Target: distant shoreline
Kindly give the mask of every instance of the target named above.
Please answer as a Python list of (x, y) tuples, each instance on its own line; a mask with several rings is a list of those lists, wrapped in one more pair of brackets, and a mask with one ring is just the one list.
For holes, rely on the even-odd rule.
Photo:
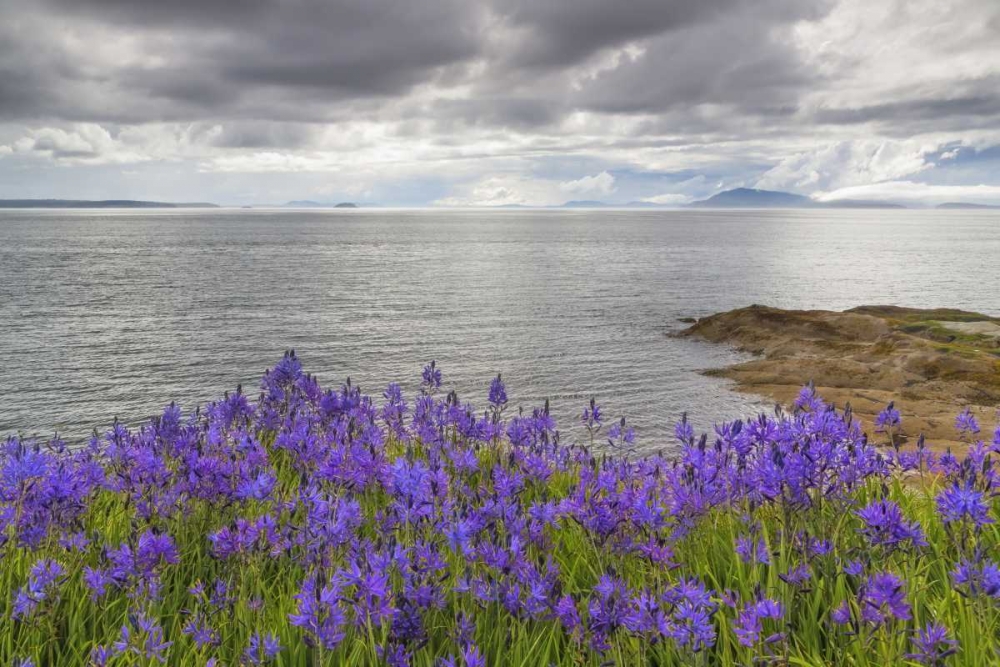
[(168, 209), (181, 208), (220, 208), (216, 204), (205, 202), (167, 202), (136, 200), (75, 200), (53, 199), (1, 199), (0, 204), (0, 209), (112, 209), (116, 208), (135, 209), (141, 209), (164, 208)]

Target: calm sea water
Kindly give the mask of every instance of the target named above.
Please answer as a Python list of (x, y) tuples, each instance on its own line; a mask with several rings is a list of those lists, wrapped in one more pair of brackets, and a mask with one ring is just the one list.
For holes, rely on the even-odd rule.
[(242, 383), (253, 391), (261, 373), (291, 347), (324, 383), (339, 383), (347, 376), (375, 395), (391, 380), (414, 391), (424, 362), (435, 358), (444, 371), (446, 385), (482, 405), (490, 378), (502, 370), (514, 405), (534, 406), (549, 398), (563, 427), (570, 424), (593, 394), (611, 415), (624, 415), (638, 428), (640, 443), (651, 450), (668, 444), (672, 421), (688, 410), (700, 426), (760, 409), (762, 404), (696, 372), (740, 358), (725, 348), (667, 337), (682, 326), (677, 320), (759, 302), (782, 307), (841, 309), (868, 303), (969, 308), (1000, 316), (1000, 213), (959, 211), (403, 211), (381, 210), (317, 211), (0, 211), (0, 435), (18, 432), (81, 438), (117, 416), (134, 424), (175, 400), (188, 410)]

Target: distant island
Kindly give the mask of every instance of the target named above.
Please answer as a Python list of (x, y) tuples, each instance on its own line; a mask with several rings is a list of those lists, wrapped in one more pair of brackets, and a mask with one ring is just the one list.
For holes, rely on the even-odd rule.
[(185, 202), (181, 203), (134, 200), (77, 200), (55, 199), (0, 199), (0, 208), (8, 209), (17, 208), (48, 209), (71, 209), (75, 208), (96, 209), (127, 208), (219, 208), (216, 204), (205, 202)]
[(1000, 209), (1000, 205), (979, 204), (959, 202), (949, 202), (938, 205), (936, 208), (941, 209), (955, 209), (959, 210), (966, 209)]
[(840, 200), (825, 202), (817, 201), (806, 196), (785, 192), (746, 188), (739, 188), (721, 192), (706, 199), (693, 202), (688, 206), (696, 208), (901, 208), (907, 207), (895, 203), (879, 201), (853, 200)]
[(348, 209), (361, 208), (358, 204), (351, 202), (342, 202), (336, 203), (320, 202), (309, 200), (294, 200), (286, 203), (283, 207), (298, 208), (333, 208)]

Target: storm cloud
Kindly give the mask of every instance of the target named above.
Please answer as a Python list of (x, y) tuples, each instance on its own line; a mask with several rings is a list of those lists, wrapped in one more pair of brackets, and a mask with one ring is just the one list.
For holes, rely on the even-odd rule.
[[(121, 196), (216, 200), (239, 203), (370, 193), (384, 203), (556, 203), (569, 192), (564, 183), (603, 183), (597, 194), (612, 200), (682, 201), (726, 187), (767, 184), (825, 197), (836, 187), (858, 187), (880, 182), (939, 180), (956, 161), (940, 158), (946, 146), (977, 154), (1000, 144), (1000, 7), (992, 0), (478, 0), (174, 0), (0, 0), (0, 196), (21, 196), (25, 173), (44, 170), (53, 190), (72, 184), (72, 170), (100, 170), (84, 190), (45, 192), (49, 196)], [(996, 173), (962, 167), (968, 185), (1000, 185)], [(252, 174), (282, 174), (276, 191), (254, 194)], [(167, 166), (177, 174), (166, 191), (162, 172)], [(859, 164), (884, 165), (891, 154), (891, 168), (858, 169)], [(108, 164), (130, 172), (117, 179)], [(52, 164), (62, 165), (61, 177), (52, 178)]]

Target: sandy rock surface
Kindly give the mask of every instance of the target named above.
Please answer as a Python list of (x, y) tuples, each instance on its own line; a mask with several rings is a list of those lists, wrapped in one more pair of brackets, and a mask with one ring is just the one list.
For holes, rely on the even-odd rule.
[(756, 305), (702, 318), (679, 334), (726, 344), (757, 355), (756, 359), (707, 373), (735, 380), (738, 391), (763, 395), (790, 406), (803, 384), (813, 380), (822, 397), (841, 406), (848, 402), (874, 439), (873, 417), (890, 401), (894, 400), (903, 417), (902, 441), (912, 443), (922, 431), (935, 449), (964, 444), (955, 440), (954, 415), (967, 406), (976, 413), (983, 428), (992, 431), (1000, 401), (1000, 320), (982, 314), (950, 309), (913, 309), (888, 306), (864, 306), (846, 311), (792, 311)]

